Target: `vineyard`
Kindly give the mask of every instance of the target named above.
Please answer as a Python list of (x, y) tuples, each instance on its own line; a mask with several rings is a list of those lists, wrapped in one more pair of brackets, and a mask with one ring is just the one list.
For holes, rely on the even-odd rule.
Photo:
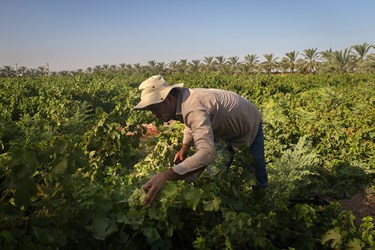
[[(163, 124), (155, 120), (150, 112), (139, 112), (131, 109), (139, 100), (138, 84), (149, 75), (107, 74), (63, 76), (17, 77), (0, 78), (0, 249), (375, 249), (374, 217), (370, 214), (361, 218), (354, 217), (353, 212), (342, 207), (339, 201), (364, 191), (370, 198), (375, 196), (375, 74), (264, 75), (240, 76), (212, 73), (181, 74), (165, 75), (165, 79), (171, 83), (184, 82), (185, 87), (205, 87), (225, 89), (237, 92), (255, 103), (263, 114), (267, 167), (269, 174), (269, 187), (262, 196), (252, 190), (254, 179), (247, 165), (249, 159), (245, 151), (238, 151), (231, 167), (224, 166), (228, 159), (224, 146), (218, 141), (216, 162), (194, 183), (181, 181), (169, 182), (152, 206), (144, 206), (142, 185), (154, 174), (173, 166), (172, 160), (181, 143), (183, 124), (177, 123)], [(324, 197), (324, 202), (309, 202), (308, 197)], [(157, 132), (148, 133), (149, 124), (155, 125)]]

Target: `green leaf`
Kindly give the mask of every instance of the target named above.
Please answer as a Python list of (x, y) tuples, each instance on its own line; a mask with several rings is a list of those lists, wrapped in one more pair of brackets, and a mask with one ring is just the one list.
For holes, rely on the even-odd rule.
[(3, 230), (3, 231), (0, 232), (0, 238), (3, 240), (5, 240), (5, 242), (14, 242), (15, 240), (12, 234), (8, 231)]
[(146, 237), (149, 242), (155, 242), (160, 240), (161, 239), (160, 235), (156, 229), (150, 226), (145, 226), (147, 227), (142, 227), (142, 232)]
[(198, 188), (194, 188), (188, 191), (184, 194), (184, 198), (188, 207), (195, 211), (198, 205), (202, 194), (203, 194), (203, 190)]
[(30, 175), (32, 172), (39, 164), (36, 158), (36, 156), (34, 152), (30, 151), (23, 152), (16, 150), (17, 151), (13, 152), (11, 160), (9, 161), (9, 165), (17, 176), (19, 178), (24, 178)]
[(205, 211), (218, 211), (220, 209), (221, 201), (219, 197), (216, 196), (212, 199), (214, 200), (207, 201), (203, 201), (203, 207)]
[(93, 236), (97, 239), (102, 240), (106, 239), (109, 235), (118, 230), (116, 223), (107, 217), (98, 217), (94, 218), (90, 226), (89, 225), (89, 230), (93, 232)]
[(158, 220), (158, 221), (162, 220), (166, 217), (164, 213), (160, 208), (150, 207), (148, 210), (148, 215), (150, 219)]
[(49, 234), (48, 230), (39, 228), (40, 227), (32, 227), (33, 233), (33, 234), (38, 241), (43, 244), (48, 244), (53, 240), (51, 235)]
[(58, 139), (57, 141), (56, 139), (55, 145), (55, 149), (57, 154), (62, 155), (65, 153), (68, 147), (68, 142), (66, 140), (62, 139)]
[(15, 192), (14, 197), (16, 204), (20, 205), (21, 206), (29, 206), (31, 203), (31, 198), (35, 195), (37, 191), (36, 184), (29, 178), (25, 178), (27, 179), (22, 180), (22, 183), (20, 183)]
[(66, 171), (68, 166), (68, 162), (67, 158), (64, 158), (56, 164), (53, 169), (53, 173), (58, 174), (62, 174)]
[(134, 209), (130, 209), (127, 213), (125, 218), (124, 219), (125, 224), (134, 225), (142, 225), (142, 224), (144, 220), (144, 215), (140, 212), (139, 211)]
[(336, 227), (333, 229), (328, 230), (323, 236), (322, 239), (322, 243), (323, 245), (327, 243), (328, 241), (332, 241), (330, 245), (333, 248), (337, 247), (335, 246), (340, 246), (342, 242), (342, 236), (340, 232), (340, 228), (338, 227)]
[(195, 249), (208, 250), (210, 249), (206, 241), (202, 236), (199, 236), (194, 240), (193, 245)]
[(171, 200), (175, 198), (178, 194), (178, 187), (176, 183), (170, 182), (165, 186), (165, 187), (162, 192), (161, 197), (161, 201), (166, 200)]
[(348, 250), (359, 250), (363, 249), (361, 247), (361, 240), (357, 238), (352, 239), (350, 242), (349, 240), (348, 246)]

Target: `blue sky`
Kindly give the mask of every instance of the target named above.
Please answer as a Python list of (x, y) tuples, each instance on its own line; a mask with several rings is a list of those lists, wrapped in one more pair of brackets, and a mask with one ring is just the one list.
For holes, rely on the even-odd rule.
[(24, 66), (35, 68), (49, 63), (51, 71), (83, 69), (103, 64), (138, 63), (145, 65), (151, 60), (167, 63), (184, 59), (190, 60), (202, 59), (206, 56), (222, 56), (226, 57), (237, 56), (242, 60), (248, 54), (256, 54), (262, 62), (264, 53), (271, 53), (280, 58), (286, 53), (295, 50), (301, 54), (305, 49), (316, 48), (320, 51), (329, 49), (340, 50), (365, 42), (375, 45), (375, 0), (317, 0), (313, 1), (293, 0), (232, 0), (205, 0), (163, 0), (153, 1), (139, 0), (135, 1), (57, 0), (3, 0), (0, 6), (0, 66)]

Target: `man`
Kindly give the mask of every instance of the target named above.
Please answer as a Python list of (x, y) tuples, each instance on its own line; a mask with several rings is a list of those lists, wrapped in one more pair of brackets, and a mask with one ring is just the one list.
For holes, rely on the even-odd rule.
[[(183, 143), (181, 148), (174, 158), (176, 165), (169, 169), (153, 176), (143, 187), (147, 192), (145, 199), (145, 204), (151, 204), (157, 195), (163, 188), (166, 181), (183, 179), (203, 171), (205, 167), (214, 162), (215, 156), (215, 146), (214, 139), (221, 139), (229, 142), (232, 148), (237, 149), (242, 145), (247, 145), (253, 157), (257, 187), (265, 188), (269, 185), (264, 158), (264, 139), (262, 129), (261, 114), (255, 105), (241, 96), (233, 92), (215, 89), (183, 88), (183, 83), (170, 85), (159, 74), (149, 78), (140, 84), (141, 100), (133, 109), (138, 110), (149, 110), (158, 118), (164, 121), (177, 120), (185, 124)], [(192, 156), (188, 157), (189, 150), (194, 144), (196, 151)]]

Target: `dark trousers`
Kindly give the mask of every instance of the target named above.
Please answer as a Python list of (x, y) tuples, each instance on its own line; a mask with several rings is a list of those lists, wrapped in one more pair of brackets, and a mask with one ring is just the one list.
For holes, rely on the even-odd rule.
[[(266, 169), (265, 159), (264, 152), (264, 138), (262, 126), (262, 123), (260, 123), (257, 135), (252, 143), (249, 147), (249, 151), (252, 155), (253, 161), (250, 167), (253, 167), (254, 169), (256, 180), (257, 187), (261, 187), (264, 188), (268, 187), (268, 175)], [(233, 148), (229, 145), (228, 144), (227, 150), (231, 152), (232, 154), (234, 153)], [(230, 162), (228, 162), (227, 167), (231, 165), (234, 158), (232, 155)]]

